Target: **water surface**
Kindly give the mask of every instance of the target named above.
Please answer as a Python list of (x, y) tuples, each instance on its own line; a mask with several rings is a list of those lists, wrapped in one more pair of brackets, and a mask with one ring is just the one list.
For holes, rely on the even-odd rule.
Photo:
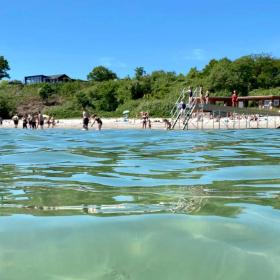
[(247, 279), (280, 279), (280, 172), (280, 130), (202, 131), (100, 131), (56, 130), (30, 131), (2, 129), (0, 133), (0, 279), (6, 280), (21, 279), (145, 279)]

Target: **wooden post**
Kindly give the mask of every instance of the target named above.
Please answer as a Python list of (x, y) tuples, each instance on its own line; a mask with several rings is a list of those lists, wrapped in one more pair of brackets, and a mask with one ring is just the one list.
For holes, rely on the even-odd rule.
[(267, 112), (267, 117), (266, 128), (268, 128), (269, 124), (268, 118), (268, 114)]
[(203, 106), (202, 104), (202, 109), (201, 118), (202, 116), (201, 121), (201, 129), (203, 130), (204, 114), (203, 111)]
[(240, 113), (238, 116), (239, 129), (240, 131)]
[(219, 130), (220, 128), (220, 121), (221, 117), (220, 110), (219, 111)]

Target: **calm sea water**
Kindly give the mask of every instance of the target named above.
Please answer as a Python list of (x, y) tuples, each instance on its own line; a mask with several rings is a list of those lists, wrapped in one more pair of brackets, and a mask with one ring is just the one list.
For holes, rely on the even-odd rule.
[(169, 132), (165, 131), (97, 131), (59, 130), (31, 131), (1, 129), (0, 134), (0, 280), (48, 280), (103, 280), (107, 279), (196, 280), (215, 279), (280, 280), (280, 130), (204, 131)]

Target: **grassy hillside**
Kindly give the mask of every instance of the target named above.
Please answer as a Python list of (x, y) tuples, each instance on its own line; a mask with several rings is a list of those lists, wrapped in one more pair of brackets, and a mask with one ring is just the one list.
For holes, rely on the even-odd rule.
[(22, 115), (40, 110), (46, 114), (53, 115), (57, 118), (79, 117), (83, 108), (104, 117), (109, 116), (121, 116), (124, 110), (130, 110), (132, 116), (137, 116), (142, 111), (149, 111), (151, 116), (168, 116), (171, 109), (178, 97), (180, 90), (190, 85), (194, 88), (202, 85), (205, 91), (209, 90), (212, 96), (229, 96), (235, 88), (241, 96), (252, 95), (280, 95), (280, 60), (266, 55), (253, 55), (242, 57), (232, 61), (226, 58), (218, 60), (213, 59), (201, 70), (191, 68), (187, 75), (177, 74), (175, 72), (155, 71), (147, 75), (142, 67), (136, 68), (134, 78), (117, 79), (116, 74), (102, 66), (94, 68), (90, 77), (96, 81), (75, 81), (57, 84), (38, 84), (34, 85), (10, 84), (6, 81), (0, 82), (0, 116), (9, 117), (16, 112)]

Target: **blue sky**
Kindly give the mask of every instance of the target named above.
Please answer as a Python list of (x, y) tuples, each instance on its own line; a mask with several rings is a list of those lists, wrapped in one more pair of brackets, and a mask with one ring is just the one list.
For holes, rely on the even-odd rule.
[(280, 4), (279, 0), (256, 1), (248, 0), (219, 0), (205, 1), (174, 0), (170, 1), (156, 0), (51, 0), (44, 1), (31, 0), (0, 0), (0, 52), (9, 62), (11, 69), (10, 73), (11, 79), (18, 79), (22, 80), (24, 76), (36, 74), (52, 74), (65, 73), (74, 78), (86, 79), (86, 75), (96, 66), (103, 65), (113, 70), (121, 77), (133, 75), (135, 67), (142, 66), (149, 72), (156, 70), (163, 70), (186, 74), (191, 67), (196, 67), (200, 69), (212, 58), (228, 57), (234, 59), (243, 55), (255, 53), (268, 53), (276, 57), (280, 57)]

